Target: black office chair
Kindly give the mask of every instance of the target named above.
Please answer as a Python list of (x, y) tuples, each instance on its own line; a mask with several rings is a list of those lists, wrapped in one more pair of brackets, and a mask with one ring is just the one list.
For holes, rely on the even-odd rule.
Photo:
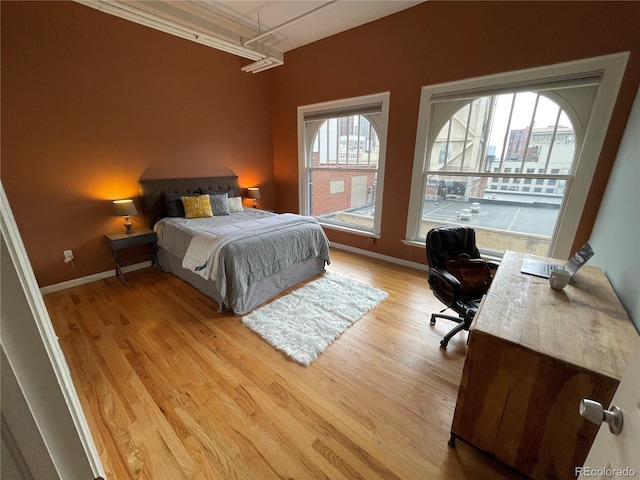
[[(471, 228), (460, 226), (452, 225), (435, 228), (429, 231), (426, 238), (426, 253), (429, 266), (428, 275), (428, 283), (435, 296), (446, 306), (442, 311), (431, 315), (431, 325), (435, 325), (437, 317), (454, 321), (458, 323), (440, 342), (441, 347), (445, 349), (452, 337), (462, 330), (468, 331), (479, 306), (481, 299), (490, 286), (494, 270), (498, 264), (482, 261), (475, 240), (475, 231)], [(453, 310), (458, 316), (442, 314), (448, 309)]]

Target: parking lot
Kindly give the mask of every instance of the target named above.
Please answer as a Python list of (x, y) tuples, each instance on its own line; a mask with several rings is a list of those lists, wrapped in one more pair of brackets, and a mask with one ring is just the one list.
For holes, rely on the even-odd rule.
[[(437, 222), (463, 224), (471, 226), (546, 237), (551, 237), (560, 208), (560, 199), (544, 198), (536, 196), (511, 196), (502, 194), (496, 201), (489, 198), (469, 201), (452, 198), (445, 200), (425, 197), (423, 209), (423, 219)], [(373, 217), (374, 204), (363, 206), (346, 210), (347, 212), (366, 217)], [(460, 214), (466, 209), (470, 210), (474, 201), (479, 203), (479, 211), (473, 211), (462, 219)], [(322, 218), (334, 220), (335, 214), (331, 213)]]
[(534, 204), (510, 204), (506, 202), (493, 202), (489, 200), (484, 203), (480, 203), (480, 209), (477, 213), (473, 212), (468, 220), (459, 219), (463, 209), (471, 209), (471, 203), (453, 200), (441, 200), (437, 202), (432, 200), (424, 200), (423, 218), (448, 223), (463, 223), (472, 226), (482, 227), (551, 237), (559, 210), (559, 205), (553, 206), (546, 204), (542, 206)]

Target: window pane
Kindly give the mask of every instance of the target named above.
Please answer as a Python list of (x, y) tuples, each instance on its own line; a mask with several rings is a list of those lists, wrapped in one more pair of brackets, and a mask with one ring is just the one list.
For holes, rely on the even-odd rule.
[(380, 143), (375, 129), (366, 117), (358, 115), (325, 120), (318, 129), (312, 144), (312, 156), (309, 166), (335, 168), (349, 168), (368, 167), (377, 168)]
[(451, 120), (446, 122), (434, 139), (430, 157), (428, 158), (427, 169), (433, 171), (477, 171), (484, 168), (485, 161), (484, 156), (486, 122), (489, 114), (492, 97), (484, 97), (467, 104), (454, 113)]
[[(575, 151), (575, 134), (569, 119), (556, 102), (545, 96), (532, 91), (480, 98), (468, 103), (454, 113), (434, 139), (425, 176), (425, 195), (419, 232), (422, 239), (428, 230), (437, 224), (458, 223), (473, 225), (477, 230), (479, 247), (487, 251), (503, 252), (508, 249), (546, 255), (566, 189), (566, 180), (553, 179), (553, 175), (565, 174), (571, 170)], [(493, 172), (493, 177), (466, 176), (473, 172)], [(522, 173), (539, 176), (535, 178), (522, 178), (517, 175)]]
[(514, 98), (514, 94), (504, 94), (495, 97), (495, 113), (491, 121), (491, 129), (489, 139), (489, 150), (493, 155), (493, 160), (499, 161), (503, 156), (504, 149), (506, 145), (505, 136), (509, 126), (509, 120), (511, 113), (512, 106)]
[(376, 172), (365, 172), (316, 169), (309, 172), (311, 215), (323, 222), (345, 227), (371, 231), (374, 223), (376, 183), (377, 176)]
[(552, 171), (562, 170), (569, 171), (573, 162), (575, 151), (575, 138), (574, 131), (568, 118), (564, 112), (562, 112), (559, 121), (557, 129), (551, 150), (548, 167)]
[(308, 164), (309, 206), (310, 215), (314, 216), (323, 222), (346, 227), (369, 231), (374, 230), (374, 221), (378, 164), (380, 149), (380, 141), (371, 120), (361, 114), (329, 119), (316, 126), (317, 132), (312, 142), (311, 157)]
[(435, 144), (427, 167), (430, 170), (441, 170), (447, 168), (445, 166), (452, 156), (452, 148), (450, 144), (450, 135), (451, 121), (447, 121), (447, 122), (437, 135), (435, 140)]
[[(545, 255), (551, 238), (562, 200), (562, 195), (552, 196), (527, 195), (519, 184), (522, 179), (518, 178), (511, 179), (515, 186), (503, 177), (501, 187), (497, 189), (489, 185), (487, 177), (432, 175), (428, 175), (425, 184), (422, 215), (419, 231), (420, 238), (424, 239), (430, 229), (440, 225), (457, 224), (472, 226), (476, 231), (478, 247), (485, 251), (502, 252), (507, 249)], [(564, 184), (564, 180), (557, 183)]]

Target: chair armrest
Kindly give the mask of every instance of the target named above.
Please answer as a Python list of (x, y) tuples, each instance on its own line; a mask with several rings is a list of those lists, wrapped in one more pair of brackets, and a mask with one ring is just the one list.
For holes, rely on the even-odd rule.
[(457, 302), (461, 291), (461, 285), (457, 278), (445, 270), (437, 267), (433, 267), (428, 270), (429, 282), (432, 289), (435, 292), (434, 286), (431, 279), (437, 278), (449, 285), (453, 292), (453, 295), (448, 304), (442, 294), (436, 296), (445, 304), (450, 307)]
[(437, 277), (450, 284), (454, 289), (460, 291), (461, 285), (457, 278), (447, 271), (436, 267), (433, 267), (428, 270), (429, 275)]
[(485, 262), (491, 271), (493, 271), (497, 270), (500, 264), (499, 262), (491, 261), (487, 261)]

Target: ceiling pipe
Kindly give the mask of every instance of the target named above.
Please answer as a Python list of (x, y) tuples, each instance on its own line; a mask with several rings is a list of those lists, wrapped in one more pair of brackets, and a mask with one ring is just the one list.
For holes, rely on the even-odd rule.
[(223, 51), (254, 61), (261, 61), (269, 56), (266, 54), (240, 44), (206, 34), (165, 19), (149, 14), (124, 3), (118, 1), (90, 0), (75, 0), (76, 2), (139, 24), (146, 26)]
[(242, 71), (247, 72), (253, 72), (253, 71), (263, 67), (263, 66), (267, 66), (271, 63), (270, 62), (268, 58), (266, 59), (262, 59), (242, 67), (241, 68)]
[(244, 43), (237, 43), (218, 37), (210, 35), (161, 17), (146, 12), (126, 3), (116, 0), (112, 1), (100, 0), (75, 0), (76, 2), (139, 24), (226, 52), (235, 55), (254, 61), (240, 69), (244, 72), (258, 73), (268, 69), (283, 65), (284, 61), (281, 53), (274, 50), (270, 52), (262, 52), (250, 47), (245, 47), (246, 43), (252, 43), (313, 13), (334, 3), (339, 0), (333, 0), (318, 7)]
[(258, 73), (268, 69), (276, 67), (284, 64), (284, 61), (275, 57), (269, 57), (255, 62), (240, 68), (243, 72)]
[(252, 38), (243, 42), (245, 46), (248, 44), (253, 43), (283, 28), (290, 26), (298, 21), (307, 17), (337, 2), (339, 0), (332, 0), (328, 2), (286, 22)]

